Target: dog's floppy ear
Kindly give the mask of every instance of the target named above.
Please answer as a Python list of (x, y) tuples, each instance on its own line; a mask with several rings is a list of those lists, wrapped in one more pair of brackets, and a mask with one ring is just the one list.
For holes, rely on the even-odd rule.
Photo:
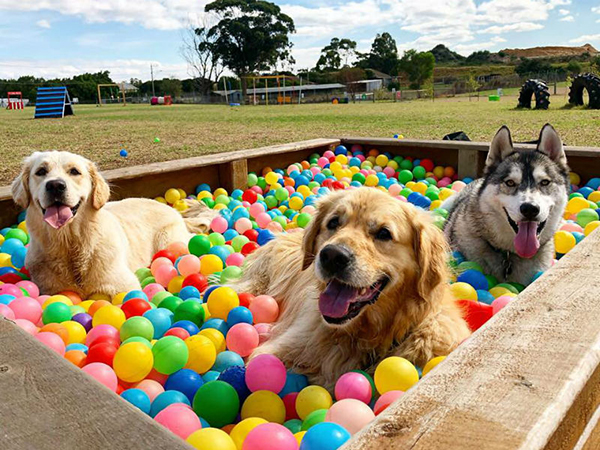
[(98, 210), (104, 206), (108, 202), (110, 195), (110, 189), (108, 183), (104, 179), (97, 169), (96, 165), (90, 162), (88, 168), (92, 184), (92, 191), (91, 195), (92, 201), (92, 205), (94, 209)]
[(329, 194), (318, 202), (316, 212), (305, 231), (302, 245), (303, 255), (302, 270), (306, 270), (311, 265), (315, 258), (316, 254), (316, 241), (324, 219), (329, 212), (334, 202), (332, 198), (336, 194)]
[(567, 166), (567, 161), (562, 142), (557, 132), (550, 124), (546, 124), (541, 130), (536, 150), (546, 155), (556, 162), (563, 165)]
[(441, 284), (447, 282), (448, 274), (447, 257), (449, 253), (449, 248), (446, 240), (442, 232), (432, 223), (425, 220), (415, 222), (414, 229), (414, 250), (417, 260), (419, 268), (419, 277), (417, 285), (417, 290), (420, 297), (424, 299), (428, 299), (432, 291)]
[(493, 138), (487, 157), (485, 164), (487, 168), (497, 165), (501, 162), (508, 156), (514, 152), (513, 144), (510, 132), (507, 126), (502, 126)]
[(32, 163), (33, 155), (25, 159), (21, 172), (13, 182), (11, 186), (11, 190), (13, 199), (16, 204), (24, 209), (28, 207), (30, 202), (29, 179)]

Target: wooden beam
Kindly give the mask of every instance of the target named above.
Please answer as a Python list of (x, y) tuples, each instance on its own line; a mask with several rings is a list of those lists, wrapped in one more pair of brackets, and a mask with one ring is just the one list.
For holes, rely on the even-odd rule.
[(248, 172), (248, 165), (246, 159), (241, 159), (218, 165), (220, 182), (220, 187), (222, 187), (230, 192), (236, 189), (243, 189), (247, 186)]
[(146, 448), (172, 450), (193, 448), (178, 437), (70, 363), (45, 346), (7, 319), (0, 317), (0, 438), (2, 450), (34, 449), (38, 450), (71, 449), (93, 450)]
[(524, 449), (531, 450), (571, 448), (600, 405), (599, 369), (600, 363), (600, 302), (595, 301), (600, 288), (598, 269), (600, 265), (600, 232), (594, 232), (564, 257), (542, 277), (522, 292), (516, 300), (495, 316), (366, 429), (355, 436), (345, 450), (450, 449)]

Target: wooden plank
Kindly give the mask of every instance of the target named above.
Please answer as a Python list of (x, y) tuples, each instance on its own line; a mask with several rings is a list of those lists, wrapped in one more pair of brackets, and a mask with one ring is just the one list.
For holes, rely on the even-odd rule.
[(97, 450), (114, 449), (160, 449), (171, 450), (192, 448), (182, 440), (77, 368), (23, 331), (10, 320), (0, 317), (0, 441), (2, 450), (17, 450), (30, 449), (34, 450), (76, 449)]
[(595, 301), (600, 287), (600, 278), (597, 273), (600, 262), (600, 232), (594, 232), (537, 281), (524, 290), (516, 300), (493, 318), (381, 416), (367, 429), (356, 435), (344, 449), (474, 449), (524, 449), (567, 448), (560, 444), (570, 445), (574, 441), (566, 435), (579, 435), (599, 405), (598, 377), (600, 361), (600, 303)]
[(485, 162), (485, 154), (476, 150), (463, 148), (458, 150), (458, 162), (457, 167), (458, 177), (461, 179), (468, 177), (475, 179), (480, 175), (480, 166), (482, 158)]
[(220, 182), (220, 187), (222, 187), (230, 192), (236, 189), (243, 189), (247, 186), (248, 172), (248, 164), (246, 159), (241, 159), (218, 165)]
[(574, 450), (596, 450), (600, 448), (600, 407), (597, 408), (580, 437), (579, 440), (573, 449)]

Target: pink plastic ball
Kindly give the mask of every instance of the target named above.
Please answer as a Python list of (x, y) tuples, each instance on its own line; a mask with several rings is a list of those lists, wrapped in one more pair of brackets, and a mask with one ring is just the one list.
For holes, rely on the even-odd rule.
[(173, 266), (163, 265), (157, 268), (154, 275), (156, 282), (166, 287), (173, 278), (177, 276), (177, 270)]
[(26, 280), (22, 280), (24, 281), (17, 282), (16, 285), (17, 286), (26, 290), (30, 296), (35, 298), (39, 296), (40, 292), (38, 286), (34, 283), (30, 281)]
[(262, 344), (269, 339), (271, 332), (272, 325), (271, 324), (263, 323), (256, 323), (254, 326), (257, 331), (259, 334), (259, 345)]
[(262, 354), (252, 359), (248, 364), (246, 369), (245, 378), (246, 383), (250, 391), (253, 392), (260, 390), (267, 390), (277, 394), (282, 390), (285, 384), (287, 373), (284, 364), (276, 356), (268, 354)]
[(249, 306), (250, 311), (252, 312), (255, 323), (271, 323), (275, 321), (279, 314), (279, 307), (276, 301), (273, 297), (265, 295), (261, 295), (254, 298), (251, 302)]
[(167, 250), (175, 256), (175, 258), (178, 258), (189, 253), (188, 248), (188, 247), (185, 243), (181, 242), (173, 242), (167, 246)]
[(65, 352), (65, 344), (61, 337), (54, 333), (50, 332), (40, 332), (35, 335), (36, 339), (60, 355), (60, 356), (64, 356)]
[(374, 406), (374, 411), (377, 416), (384, 410), (392, 403), (401, 397), (405, 392), (398, 390), (393, 390), (385, 393), (379, 397)]
[(242, 264), (245, 258), (241, 253), (231, 253), (226, 259), (226, 265), (229, 266), (235, 266), (240, 267)]
[(263, 191), (261, 187), (257, 185), (254, 186), (250, 188), (250, 189), (254, 191), (258, 194), (263, 194)]
[(180, 260), (177, 267), (180, 275), (186, 277), (190, 275), (199, 273), (201, 264), (198, 257), (192, 254), (183, 256)]
[(250, 431), (243, 443), (242, 450), (298, 450), (298, 443), (292, 432), (282, 425), (275, 423), (265, 423), (259, 425)]
[(317, 160), (317, 164), (322, 168), (329, 164), (329, 160), (325, 157), (321, 157)]
[(256, 329), (251, 325), (247, 323), (238, 323), (228, 330), (226, 337), (227, 348), (237, 353), (243, 357), (249, 356), (257, 347), (259, 344), (259, 335)]
[(346, 399), (340, 400), (333, 404), (326, 414), (325, 421), (339, 424), (343, 427), (352, 435), (359, 431), (375, 419), (375, 414), (368, 405), (358, 400), (357, 399)]
[(264, 212), (260, 214), (255, 218), (257, 223), (261, 228), (265, 228), (271, 221), (271, 217), (266, 213)]
[(578, 232), (582, 233), (584, 231), (582, 227), (575, 223), (566, 223), (560, 227), (560, 230), (565, 231), (574, 232)]
[(313, 177), (322, 171), (321, 170), (319, 167), (311, 167), (310, 170), (313, 175)]
[(148, 396), (151, 402), (160, 394), (164, 391), (164, 387), (158, 382), (154, 380), (149, 379), (145, 379), (135, 385), (135, 387), (145, 392)]
[[(108, 388), (114, 392), (118, 391), (117, 390), (118, 384), (118, 380), (116, 375), (114, 371), (111, 367), (106, 364), (98, 362), (94, 362), (83, 367), (82, 370), (89, 375)], [(38, 336), (44, 333), (40, 333), (36, 336)]]
[(328, 149), (325, 153), (324, 151), (323, 157), (327, 158), (329, 162), (330, 158), (335, 158), (335, 155), (333, 151), (329, 150)]
[(150, 266), (151, 272), (154, 276), (155, 274), (157, 269), (162, 266), (166, 265), (169, 266), (173, 266), (173, 262), (169, 259), (165, 257), (159, 257), (152, 261), (152, 262)]
[(216, 216), (212, 221), (210, 225), (210, 228), (215, 232), (220, 233), (224, 233), (228, 228), (228, 223), (227, 221), (224, 217), (220, 216)]
[[(10, 320), (15, 320), (15, 314), (13, 310), (9, 306), (4, 304), (0, 304), (0, 316), (4, 316), (6, 318)], [(14, 303), (15, 300), (12, 301), (11, 304)]]
[(449, 177), (445, 177), (440, 180), (437, 182), (438, 187), (445, 187), (449, 185), (452, 181)]
[(275, 233), (282, 232), (283, 230), (283, 229), (280, 223), (276, 222), (270, 222), (266, 227), (266, 229)]
[(494, 316), (496, 314), (502, 309), (509, 303), (513, 301), (514, 298), (506, 295), (496, 298), (491, 304)]
[(249, 211), (251, 217), (255, 218), (260, 215), (260, 214), (265, 212), (265, 207), (263, 204), (259, 203), (255, 203), (250, 206)]
[(27, 320), (23, 319), (15, 319), (15, 324), (32, 336), (35, 336), (38, 332), (38, 327), (34, 324)]
[(94, 327), (89, 331), (87, 335), (85, 344), (90, 347), (96, 339), (102, 336), (108, 336), (115, 339), (119, 340), (119, 330), (112, 326), (107, 324), (102, 324)]
[(178, 404), (172, 404), (161, 411), (155, 416), (155, 420), (175, 434), (185, 440), (192, 433), (197, 430), (202, 428), (200, 420), (193, 410), (186, 405)]
[(383, 173), (387, 176), (392, 178), (395, 173), (394, 169), (391, 167), (385, 167), (383, 170)]
[(388, 191), (390, 195), (395, 196), (399, 195), (402, 189), (402, 187), (398, 184), (393, 184), (389, 187)]
[(335, 386), (335, 396), (338, 401), (349, 398), (358, 400), (366, 404), (370, 403), (372, 396), (372, 390), (370, 382), (365, 376), (360, 373), (354, 372), (348, 372), (339, 378)]
[(316, 208), (315, 207), (311, 205), (307, 205), (302, 208), (301, 212), (311, 214), (311, 215), (315, 213), (316, 212)]
[(157, 283), (150, 283), (144, 287), (143, 291), (147, 296), (151, 300), (158, 292), (162, 292), (166, 289), (161, 285)]
[(23, 295), (23, 292), (16, 285), (8, 283), (1, 285), (0, 286), (0, 295), (7, 294), (7, 295), (11, 295), (15, 297), (19, 297)]
[(41, 295), (37, 297), (37, 300), (41, 307), (42, 306), (43, 306), (45, 302), (51, 296), (47, 295)]
[(452, 185), (452, 190), (459, 192), (466, 187), (466, 184), (464, 182), (460, 181), (455, 181)]
[(241, 234), (251, 229), (252, 229), (252, 222), (247, 218), (244, 217), (237, 220), (234, 225), (236, 231)]
[(14, 312), (15, 318), (25, 319), (33, 323), (37, 323), (40, 319), (42, 315), (42, 307), (36, 299), (29, 297), (22, 297), (14, 300), (10, 303), (9, 307)]
[(407, 203), (408, 201), (406, 197), (402, 196), (397, 196), (396, 198), (402, 202), (403, 202)]

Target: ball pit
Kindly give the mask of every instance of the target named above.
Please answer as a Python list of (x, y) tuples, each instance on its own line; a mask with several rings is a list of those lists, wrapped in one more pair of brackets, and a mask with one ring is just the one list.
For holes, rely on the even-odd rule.
[[(183, 198), (196, 198), (219, 212), (208, 235), (195, 235), (188, 244), (174, 242), (154, 256), (150, 265), (135, 272), (143, 289), (120, 293), (112, 298), (100, 293), (85, 299), (73, 292), (43, 293), (29, 279), (24, 263), (29, 239), (22, 213), (16, 226), (0, 231), (0, 312), (45, 345), (195, 447), (214, 450), (267, 448), (336, 449), (445, 359), (441, 356), (432, 359), (422, 370), (403, 358), (391, 357), (382, 361), (371, 376), (357, 370), (342, 375), (331, 393), (319, 386), (309, 385), (306, 378), (288, 371), (273, 355), (262, 355), (248, 362), (247, 358), (269, 334), (270, 325), (278, 319), (279, 307), (275, 299), (265, 295), (253, 296), (222, 285), (240, 278), (245, 257), (274, 238), (278, 231), (295, 232), (311, 223), (315, 201), (332, 190), (357, 188), (363, 185), (390, 192), (397, 199), (431, 211), (435, 224), (442, 228), (448, 213), (440, 207), (442, 201), (461, 191), (472, 179), (458, 180), (454, 168), (434, 165), (434, 161), (400, 157), (355, 145), (350, 152), (343, 146), (287, 167), (248, 175), (248, 189), (229, 192), (201, 184), (191, 196), (174, 186), (159, 199), (179, 210), (187, 208)], [(450, 290), (457, 300), (490, 309), (489, 316), (499, 312), (525, 287), (513, 283), (501, 283), (483, 272), (480, 266), (454, 253), (450, 263), (457, 271)], [(576, 174), (571, 174), (572, 190), (561, 227), (554, 237), (558, 260), (600, 225), (600, 183), (591, 180), (585, 186)]]

